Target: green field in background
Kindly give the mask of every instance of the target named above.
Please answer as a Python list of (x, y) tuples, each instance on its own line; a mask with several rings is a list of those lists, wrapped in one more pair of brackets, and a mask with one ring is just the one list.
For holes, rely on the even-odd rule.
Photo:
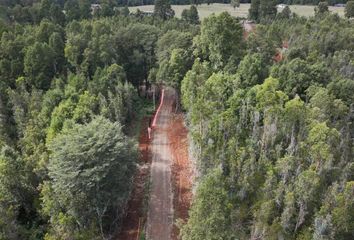
[[(229, 12), (232, 16), (239, 17), (247, 17), (250, 4), (241, 4), (239, 8), (234, 9), (230, 4), (223, 4), (215, 3), (210, 5), (204, 4), (197, 6), (199, 15), (201, 19), (205, 18), (213, 13), (220, 13), (225, 11)], [(314, 6), (302, 5), (289, 5), (291, 11), (296, 13), (301, 16), (314, 16)], [(190, 5), (172, 5), (177, 17), (180, 17), (183, 10), (185, 9), (189, 9)], [(137, 8), (143, 11), (153, 11), (154, 7), (153, 5), (143, 5), (145, 6), (129, 7), (131, 12), (135, 12)], [(344, 16), (344, 7), (329, 7), (330, 11), (338, 13), (340, 16)]]

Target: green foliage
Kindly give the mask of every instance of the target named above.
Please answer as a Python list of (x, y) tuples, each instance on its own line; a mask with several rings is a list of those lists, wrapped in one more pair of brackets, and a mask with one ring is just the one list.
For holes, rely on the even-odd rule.
[[(0, 210), (1, 214), (0, 223), (0, 237), (3, 239), (16, 239), (25, 238), (29, 237), (26, 233), (25, 228), (21, 223), (25, 222), (36, 216), (31, 215), (32, 207), (30, 204), (32, 200), (35, 190), (31, 187), (30, 176), (25, 163), (19, 156), (15, 150), (7, 146), (2, 146), (0, 154)], [(21, 220), (16, 217), (21, 213)]]
[(65, 10), (66, 17), (68, 21), (77, 20), (80, 18), (80, 8), (79, 4), (77, 0), (70, 0), (65, 2), (64, 10)]
[(260, 1), (259, 10), (259, 16), (263, 23), (264, 22), (270, 21), (274, 19), (277, 13), (277, 9), (276, 7), (277, 1), (275, 0), (262, 0)]
[(354, 17), (354, 1), (348, 1), (346, 4), (345, 11), (345, 15), (347, 18), (351, 18)]
[(53, 77), (55, 72), (54, 65), (54, 57), (55, 53), (49, 45), (45, 43), (40, 43), (36, 42), (34, 45), (29, 47), (26, 52), (24, 59), (24, 71), (29, 80), (28, 84), (34, 86), (39, 89), (43, 89), (46, 90), (50, 87), (51, 81)]
[(220, 69), (224, 68), (231, 69), (239, 62), (242, 57), (243, 53), (243, 39), (242, 28), (238, 21), (234, 18), (229, 15), (228, 13), (224, 12), (217, 16), (213, 15), (203, 21), (201, 27), (201, 34), (195, 40), (195, 44), (197, 48), (196, 55), (201, 57), (203, 59), (208, 59), (211, 63), (214, 69)]
[(121, 9), (121, 14), (124, 16), (129, 16), (130, 12), (129, 8), (126, 6)]
[(319, 2), (317, 7), (315, 7), (315, 16), (323, 16), (321, 15), (325, 14), (329, 12), (328, 6), (328, 2)]
[(51, 4), (51, 6), (49, 12), (49, 16), (51, 20), (55, 23), (63, 26), (64, 25), (66, 20), (65, 15), (63, 12), (61, 7), (57, 4)]
[(122, 132), (131, 135), (130, 124), (139, 118), (138, 112), (142, 105), (138, 95), (144, 87), (149, 90), (151, 84), (161, 84), (175, 87), (186, 114), (186, 121), (190, 134), (190, 152), (196, 160), (200, 183), (190, 213), (190, 219), (182, 229), (182, 238), (190, 239), (353, 239), (352, 209), (354, 168), (353, 161), (353, 141), (354, 31), (351, 22), (327, 11), (325, 2), (316, 8), (316, 17), (307, 19), (298, 17), (286, 8), (275, 17), (275, 1), (251, 1), (250, 18), (259, 23), (253, 31), (245, 34), (240, 22), (226, 13), (204, 19), (200, 27), (196, 6), (183, 12), (183, 20), (173, 18), (169, 1), (156, 2), (155, 18), (142, 13), (128, 14), (127, 9), (115, 8), (118, 2), (110, 0), (100, 1), (101, 9), (91, 13), (89, 0), (51, 1), (5, 1), (0, 11), (0, 149), (0, 239), (97, 239), (110, 238), (113, 231), (118, 229), (129, 195), (136, 157), (135, 145)]
[(79, 5), (80, 15), (82, 19), (87, 19), (91, 17), (91, 1), (89, 0), (79, 0)]
[(106, 17), (113, 16), (114, 14), (114, 12), (115, 4), (113, 0), (104, 0), (99, 3), (101, 3), (101, 7), (100, 14), (101, 16)]
[(186, 32), (182, 32), (175, 30), (170, 30), (164, 34), (158, 39), (157, 46), (157, 50), (156, 54), (159, 62), (162, 62), (169, 59), (171, 55), (172, 50), (178, 48), (182, 49), (186, 49), (190, 48), (192, 44), (192, 39), (193, 37), (190, 33)]
[(277, 14), (277, 17), (281, 19), (290, 19), (292, 14), (291, 10), (290, 10), (289, 6), (285, 6), (285, 7), (281, 12)]
[(156, 77), (157, 81), (160, 82), (164, 81), (164, 82), (177, 89), (180, 89), (181, 82), (184, 77), (185, 74), (191, 66), (192, 65), (191, 52), (183, 49), (178, 48), (173, 50), (171, 53), (170, 59), (166, 61), (163, 61), (160, 65), (160, 67)]
[(154, 15), (162, 19), (162, 20), (166, 20), (171, 18), (174, 17), (174, 13), (175, 14), (172, 8), (171, 7), (170, 0), (156, 0), (155, 3), (154, 11)]
[(251, 5), (249, 11), (249, 16), (248, 14), (249, 19), (253, 20), (257, 22), (259, 21), (260, 17), (259, 7), (260, 5), (260, 0), (252, 0), (251, 3)]
[(277, 13), (277, 9), (276, 7), (277, 1), (271, 0), (251, 0), (251, 5), (249, 11), (249, 19), (253, 20), (257, 22), (268, 22), (274, 19)]
[(154, 53), (156, 48), (156, 44), (158, 39), (159, 29), (154, 26), (143, 24), (134, 24), (124, 28), (123, 28), (119, 38), (119, 40), (125, 43), (121, 45), (120, 44), (117, 50), (122, 51), (123, 55), (123, 60), (122, 64), (124, 64), (128, 79), (131, 81), (134, 86), (138, 86), (142, 83), (145, 78), (147, 80), (150, 69), (154, 67), (156, 61), (156, 57)]
[(353, 237), (353, 224), (352, 224), (354, 216), (350, 210), (354, 204), (352, 199), (353, 193), (353, 183), (352, 181), (346, 182), (343, 189), (338, 188), (338, 185), (332, 186), (327, 197), (324, 204), (321, 208), (317, 217), (316, 217), (314, 226), (315, 230), (314, 234), (314, 238), (321, 239), (327, 237), (334, 239), (349, 239)]
[(298, 58), (295, 58), (289, 62), (279, 66), (276, 66), (272, 71), (272, 75), (280, 80), (281, 88), (285, 90), (289, 95), (293, 96), (296, 94), (303, 96), (307, 88), (314, 84), (319, 85), (325, 85), (329, 79), (329, 74), (324, 66), (320, 63), (312, 65), (305, 61)]
[(255, 53), (253, 54), (249, 54), (244, 57), (238, 66), (237, 77), (239, 80), (239, 86), (243, 88), (250, 87), (262, 83), (264, 79), (268, 76), (268, 67), (265, 63), (264, 58), (259, 53)]
[(101, 69), (97, 69), (92, 81), (89, 82), (89, 88), (92, 92), (97, 94), (100, 93), (105, 95), (106, 96), (108, 95), (108, 91), (113, 91), (115, 86), (116, 87), (120, 85), (118, 84), (122, 84), (127, 81), (126, 76), (126, 75), (123, 68), (117, 64), (113, 64), (107, 68)]
[(124, 211), (124, 207), (128, 199), (132, 183), (132, 178), (135, 168), (136, 150), (133, 143), (123, 134), (119, 123), (112, 123), (106, 119), (100, 117), (85, 125), (74, 125), (53, 140), (50, 145), (51, 156), (48, 166), (51, 181), (49, 187), (44, 193), (43, 199), (45, 208), (45, 213), (51, 217), (51, 221), (54, 226), (60, 225), (53, 228), (53, 236), (61, 237), (61, 233), (55, 230), (61, 226), (65, 229), (64, 232), (69, 231), (67, 234), (75, 234), (81, 231), (80, 229), (87, 230), (94, 228), (106, 231), (108, 226), (121, 217)]
[(159, 66), (155, 76), (155, 81), (159, 83), (162, 82), (171, 86), (177, 89), (177, 93), (179, 93), (181, 88), (181, 84), (182, 80), (187, 72), (193, 65), (192, 42), (192, 34), (175, 31), (168, 31), (158, 40), (157, 45), (157, 54)]
[(191, 240), (204, 239), (234, 239), (232, 229), (228, 228), (230, 219), (230, 204), (227, 200), (227, 192), (220, 169), (217, 169), (212, 171), (207, 175), (204, 178), (200, 183), (195, 197), (196, 199), (193, 203), (192, 209), (190, 213), (190, 217), (186, 226), (182, 228), (181, 235), (183, 239)]
[(231, 6), (235, 9), (236, 7), (239, 8), (240, 6), (240, 0), (231, 0), (230, 2)]
[(194, 103), (196, 103), (196, 97), (199, 92), (198, 88), (202, 87), (205, 81), (209, 78), (211, 74), (211, 70), (209, 64), (205, 62), (206, 63), (201, 63), (199, 59), (197, 59), (194, 63), (192, 68), (193, 69), (188, 72), (187, 73), (182, 82), (181, 90), (182, 94), (182, 101), (184, 108), (188, 110), (192, 110), (193, 108)]
[[(218, 69), (209, 67), (213, 62), (210, 52), (202, 55), (198, 45), (199, 35), (195, 39), (195, 52), (199, 54), (191, 70), (187, 72), (182, 82), (182, 103), (187, 112), (187, 121), (190, 131), (192, 155), (197, 159), (197, 166), (201, 177), (195, 198), (190, 211), (190, 219), (182, 228), (182, 239), (352, 239), (351, 214), (348, 209), (352, 204), (347, 196), (354, 196), (350, 189), (353, 176), (352, 158), (353, 154), (351, 134), (347, 131), (352, 131), (351, 96), (349, 92), (353, 81), (351, 54), (353, 46), (343, 39), (351, 37), (351, 28), (348, 22), (333, 15), (324, 13), (320, 17), (307, 20), (295, 17), (277, 17), (272, 24), (260, 26), (247, 38), (247, 53), (241, 60), (233, 74), (225, 74), (225, 68)], [(220, 168), (220, 174), (208, 188), (204, 185), (215, 168)], [(284, 54), (284, 58), (279, 62), (273, 61), (276, 48)], [(279, 49), (285, 43), (289, 45), (288, 49)], [(221, 185), (223, 192), (214, 193)], [(212, 223), (219, 228), (215, 229), (207, 224)], [(215, 205), (208, 205), (211, 198)], [(267, 23), (263, 17), (259, 21)], [(341, 45), (335, 42), (344, 40)], [(218, 214), (213, 211), (217, 206)], [(328, 42), (333, 42), (330, 48)]]
[(187, 9), (185, 9), (183, 10), (181, 15), (182, 19), (191, 24), (199, 24), (199, 17), (197, 7), (194, 5), (192, 5), (189, 10)]
[(54, 53), (55, 65), (55, 72), (61, 72), (65, 63), (64, 50), (65, 44), (62, 37), (59, 32), (55, 32), (53, 33), (52, 33), (48, 40), (49, 44), (49, 46), (53, 49)]
[(75, 106), (71, 99), (66, 100), (68, 101), (62, 102), (61, 102), (59, 106), (54, 109), (51, 117), (51, 121), (50, 126), (48, 130), (47, 141), (51, 141), (62, 129), (64, 124), (64, 120), (72, 118), (72, 116)]
[(342, 238), (344, 239), (353, 237), (354, 223), (353, 225), (354, 215), (352, 210), (354, 202), (352, 197), (354, 193), (354, 185), (353, 181), (351, 181), (346, 183), (345, 187), (342, 193), (338, 194), (336, 198), (336, 204), (333, 210), (332, 209), (333, 215), (333, 223), (337, 229), (335, 234), (335, 238)]

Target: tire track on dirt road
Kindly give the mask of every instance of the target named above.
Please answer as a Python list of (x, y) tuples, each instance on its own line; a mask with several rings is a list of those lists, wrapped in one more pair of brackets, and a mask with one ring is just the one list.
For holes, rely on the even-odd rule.
[(153, 138), (151, 144), (151, 155), (152, 159), (151, 172), (151, 180), (152, 184), (150, 193), (150, 197), (146, 230), (147, 239), (152, 240), (168, 240), (171, 238), (171, 234), (173, 222), (173, 200), (171, 180), (171, 175), (172, 155), (170, 150), (168, 134), (168, 128), (172, 118), (172, 108), (175, 98), (174, 92), (170, 89), (166, 89), (159, 112), (157, 112), (156, 121), (156, 125), (153, 131)]

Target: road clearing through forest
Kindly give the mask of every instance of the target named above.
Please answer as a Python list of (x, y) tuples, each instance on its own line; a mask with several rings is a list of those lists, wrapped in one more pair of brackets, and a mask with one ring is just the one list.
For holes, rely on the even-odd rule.
[(139, 138), (139, 146), (140, 158), (139, 158), (137, 171), (134, 178), (134, 186), (132, 192), (131, 197), (128, 203), (127, 214), (123, 220), (122, 228), (115, 239), (118, 240), (135, 240), (140, 239), (140, 235), (143, 230), (143, 226), (146, 221), (146, 212), (144, 208), (145, 204), (145, 195), (147, 190), (147, 186), (150, 178), (150, 168), (151, 162), (149, 150), (149, 142), (148, 135), (146, 130), (149, 124), (150, 116), (145, 116), (142, 120), (141, 124), (141, 128)]
[(163, 98), (161, 98), (161, 106), (157, 112), (155, 118), (156, 118), (155, 125), (153, 129), (153, 138), (151, 142), (150, 148), (152, 160), (151, 169), (151, 184), (150, 199), (148, 209), (148, 214), (146, 230), (147, 239), (152, 240), (168, 240), (171, 238), (171, 234), (173, 222), (173, 200), (171, 180), (171, 175), (172, 155), (170, 150), (168, 134), (168, 129), (172, 116), (172, 108), (175, 98), (174, 92), (170, 89), (166, 89)]
[[(123, 220), (123, 225), (121, 230), (116, 239), (119, 240), (139, 240), (146, 229), (146, 239), (159, 240), (178, 240), (179, 229), (174, 222), (174, 219), (180, 219), (185, 222), (188, 218), (188, 212), (192, 197), (192, 179), (193, 173), (188, 155), (188, 131), (184, 125), (183, 112), (175, 113), (174, 105), (176, 100), (175, 91), (171, 89), (167, 89), (161, 93), (161, 101), (154, 118), (149, 121), (150, 117), (145, 117), (142, 122), (142, 127), (139, 140), (139, 147), (141, 156), (137, 173), (135, 177), (134, 186), (131, 198), (128, 204), (127, 215)], [(149, 179), (151, 180), (150, 195), (147, 215), (145, 209), (145, 196)], [(149, 123), (152, 123), (153, 132), (152, 133), (153, 138), (149, 140), (147, 131)]]

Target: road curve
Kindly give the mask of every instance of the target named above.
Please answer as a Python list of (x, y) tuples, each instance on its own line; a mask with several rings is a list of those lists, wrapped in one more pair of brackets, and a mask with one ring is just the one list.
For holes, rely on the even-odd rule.
[(153, 130), (153, 138), (150, 146), (152, 159), (151, 172), (151, 178), (152, 184), (150, 194), (150, 199), (148, 209), (148, 215), (146, 229), (147, 240), (168, 240), (171, 238), (171, 234), (173, 221), (173, 201), (171, 181), (171, 175), (172, 155), (170, 151), (169, 141), (167, 132), (172, 117), (172, 107), (175, 97), (173, 90), (169, 89), (166, 89), (162, 103), (156, 118), (156, 125)]

